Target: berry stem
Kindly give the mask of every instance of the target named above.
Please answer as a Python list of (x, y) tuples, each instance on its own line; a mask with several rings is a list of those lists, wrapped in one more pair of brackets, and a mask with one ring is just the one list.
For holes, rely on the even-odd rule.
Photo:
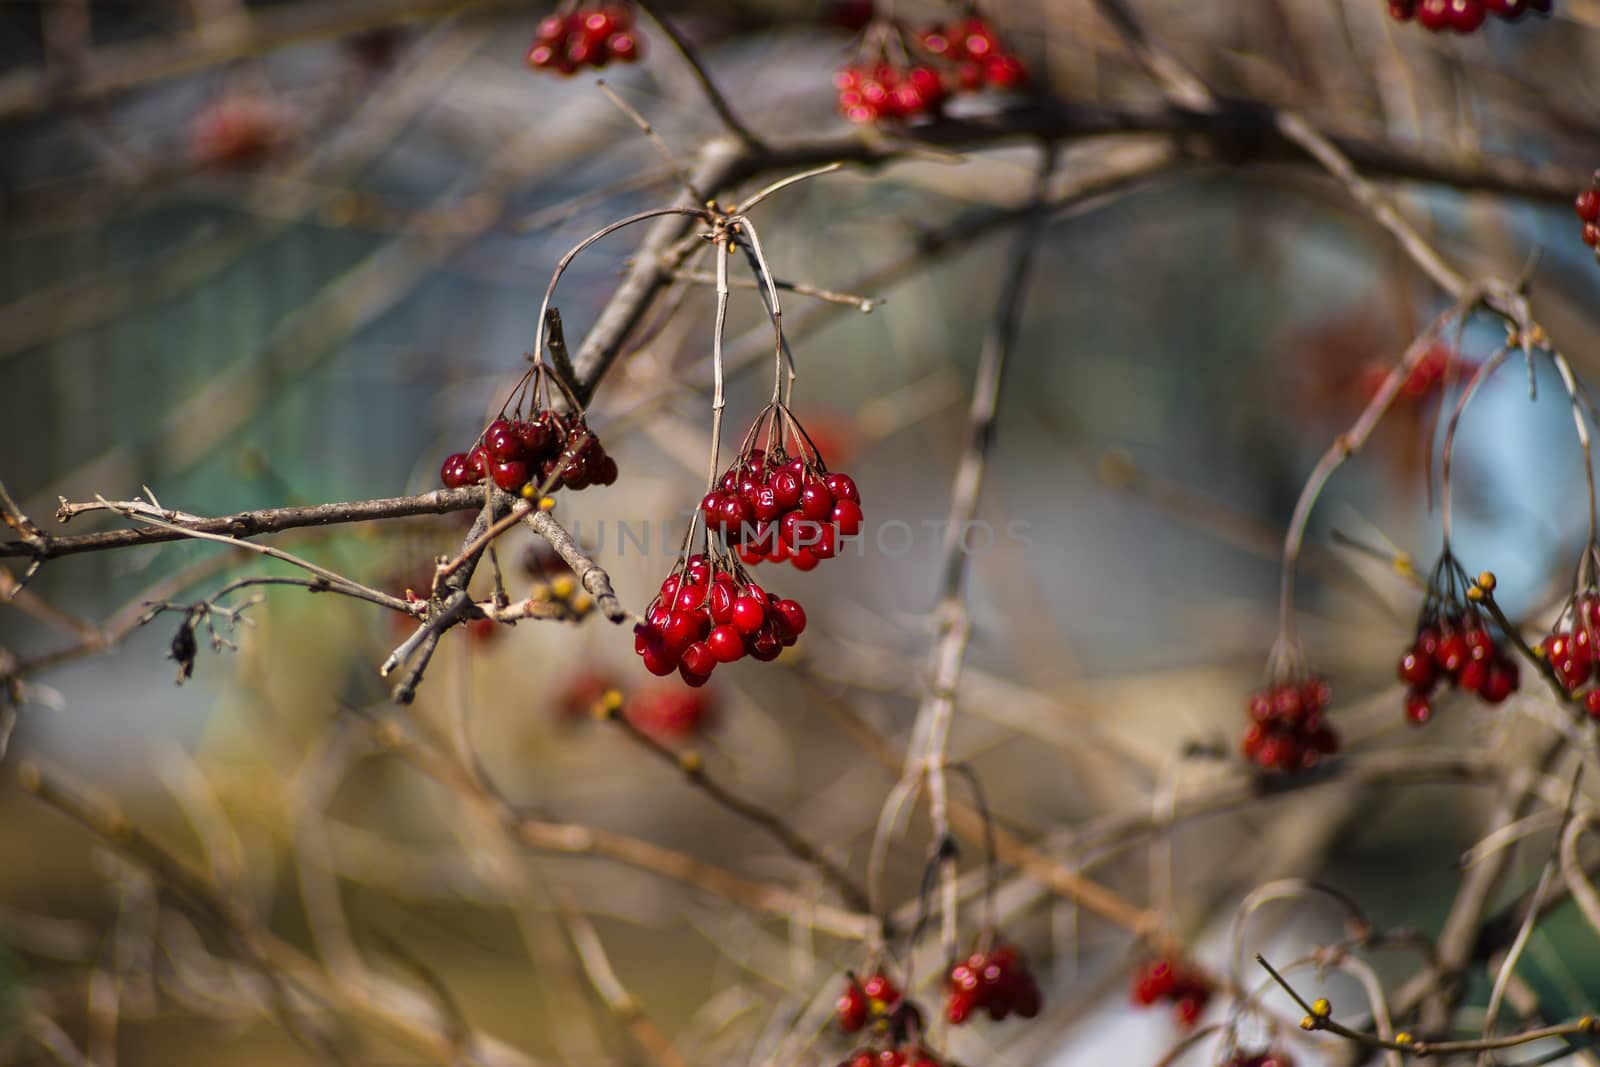
[[(1298, 645), (1294, 621), (1294, 594), (1296, 570), (1310, 516), (1317, 499), (1334, 472), (1362, 448), (1394, 401), (1412, 370), (1429, 352), (1448, 323), (1465, 312), (1458, 306), (1440, 316), (1409, 345), (1396, 367), (1391, 370), (1350, 428), (1337, 436), (1312, 470), (1298, 499), (1285, 536), (1282, 553), (1278, 640), (1272, 658), (1277, 661)], [(1275, 661), (1268, 670), (1275, 671), (1278, 665)]]
[(534, 350), (536, 358), (543, 360), (546, 345), (546, 321), (555, 289), (565, 271), (582, 252), (608, 235), (639, 222), (672, 215), (709, 220), (709, 213), (705, 208), (673, 206), (642, 211), (609, 224), (589, 235), (572, 248), (559, 260), (545, 291), (538, 314)]
[(710, 460), (707, 481), (707, 493), (715, 490), (718, 478), (721, 431), (725, 405), (725, 392), (723, 350), (726, 315), (729, 297), (727, 260), (732, 250), (727, 244), (726, 230), (720, 232), (712, 249), (716, 259), (716, 308), (713, 335), (713, 368), (714, 382)]
[[(954, 476), (948, 524), (945, 532), (939, 602), (934, 613), (938, 628), (930, 657), (930, 683), (919, 708), (903, 772), (903, 781), (925, 776), (928, 785), (929, 811), (935, 842), (943, 842), (950, 834), (948, 799), (945, 777), (946, 750), (955, 708), (956, 690), (970, 634), (970, 620), (964, 598), (964, 582), (969, 556), (963, 547), (962, 536), (977, 512), (987, 455), (995, 435), (999, 397), (1018, 332), (1023, 299), (1044, 225), (1045, 197), (1057, 154), (1048, 142), (1042, 149), (1032, 208), (1013, 242), (1008, 273), (1003, 281), (991, 325), (983, 344), (969, 408), (967, 445)], [(953, 853), (941, 855), (941, 937), (945, 958), (956, 959), (958, 908), (957, 863)]]

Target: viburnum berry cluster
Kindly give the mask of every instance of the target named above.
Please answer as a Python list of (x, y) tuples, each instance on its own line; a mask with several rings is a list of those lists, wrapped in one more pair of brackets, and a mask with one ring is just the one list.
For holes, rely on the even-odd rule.
[(1146, 961), (1135, 970), (1132, 988), (1132, 1000), (1140, 1006), (1151, 1006), (1161, 1000), (1173, 1003), (1176, 1020), (1185, 1027), (1192, 1026), (1199, 1020), (1214, 992), (1214, 985), (1205, 974), (1189, 967), (1186, 962), (1172, 956), (1163, 956)]
[[(441, 466), (441, 482), (448, 488), (464, 487), (488, 478), (507, 493), (526, 495), (563, 488), (575, 491), (594, 485), (609, 486), (617, 480), (619, 467), (590, 428), (577, 401), (569, 395), (570, 412), (558, 412), (549, 406), (548, 383), (552, 376), (537, 364), (514, 394), (515, 408), (508, 419), (506, 410), (486, 427), (471, 450), (449, 454)], [(533, 410), (523, 417), (523, 401), (531, 402)]]
[(973, 952), (966, 960), (952, 965), (947, 976), (946, 1020), (953, 1025), (965, 1024), (976, 1010), (986, 1010), (993, 1021), (1001, 1021), (1013, 1014), (1025, 1019), (1035, 1018), (1042, 1005), (1040, 989), (1019, 949), (1008, 943)]
[(785, 647), (792, 646), (806, 627), (806, 615), (800, 604), (768, 593), (752, 581), (735, 560), (712, 553), (701, 553), (680, 561), (660, 586), (659, 593), (646, 610), (645, 621), (635, 627), (635, 650), (651, 673), (662, 677), (677, 670), (684, 682), (693, 687), (703, 686), (719, 663), (731, 663), (748, 655), (763, 662), (775, 659)]
[(705, 693), (676, 686), (654, 686), (625, 696), (610, 672), (589, 668), (575, 674), (558, 690), (552, 706), (562, 724), (570, 724), (585, 718), (603, 718), (620, 714), (641, 731), (661, 741), (678, 740), (697, 733), (710, 723), (714, 716), (714, 705)]
[[(1417, 361), (1401, 383), (1395, 400), (1402, 404), (1418, 405), (1440, 389), (1447, 378), (1454, 376), (1459, 380), (1473, 370), (1474, 364), (1456, 357), (1449, 344), (1438, 339)], [(1369, 400), (1377, 394), (1392, 372), (1389, 367), (1373, 365), (1363, 369), (1359, 380), (1361, 396)]]
[(1489, 13), (1508, 21), (1515, 21), (1530, 12), (1548, 15), (1552, 9), (1552, 0), (1389, 0), (1389, 11), (1392, 18), (1401, 21), (1408, 21), (1414, 18), (1424, 28), (1434, 32), (1451, 31), (1464, 34), (1476, 31), (1484, 24)]
[(903, 999), (902, 993), (893, 981), (879, 970), (860, 981), (854, 974), (847, 974), (846, 986), (836, 1002), (835, 1019), (840, 1029), (847, 1033), (859, 1033), (870, 1021), (886, 1020)]
[(633, 63), (642, 57), (642, 42), (635, 30), (634, 11), (627, 3), (565, 5), (569, 10), (558, 10), (541, 21), (535, 38), (526, 55), (528, 65), (537, 70), (548, 70), (569, 77), (583, 67), (603, 68), (610, 62)]
[(1516, 661), (1502, 648), (1466, 591), (1475, 587), (1447, 550), (1434, 569), (1417, 625), (1416, 638), (1400, 659), (1397, 668), (1398, 677), (1409, 686), (1404, 705), (1406, 720), (1420, 727), (1433, 717), (1433, 692), (1442, 681), (1455, 688), (1474, 693), (1490, 705), (1502, 703), (1519, 687), (1519, 671)]
[(1225, 1067), (1295, 1067), (1294, 1060), (1285, 1052), (1274, 1050), (1268, 1050), (1259, 1052), (1237, 1052), (1225, 1062)]
[(937, 114), (949, 96), (986, 90), (1015, 90), (1027, 82), (1027, 68), (1020, 58), (1008, 50), (991, 25), (982, 17), (971, 13), (966, 17), (909, 31), (896, 20), (875, 18), (869, 20), (856, 58), (838, 70), (834, 79), (840, 112), (852, 122), (907, 121)]
[(1324, 678), (1294, 678), (1273, 684), (1252, 694), (1246, 704), (1250, 722), (1241, 743), (1241, 753), (1263, 771), (1290, 773), (1312, 769), (1323, 757), (1335, 754), (1339, 748), (1338, 736), (1325, 716), (1332, 694), (1331, 687)]
[(1596, 654), (1597, 643), (1600, 639), (1600, 595), (1591, 589), (1574, 599), (1564, 610), (1551, 633), (1542, 640), (1536, 651), (1545, 659), (1569, 694), (1581, 699), (1584, 709), (1592, 717), (1600, 720), (1600, 684), (1579, 692), (1600, 678), (1600, 655)]
[[(699, 506), (708, 531), (717, 532), (729, 546), (737, 545), (739, 557), (746, 565), (787, 561), (800, 571), (813, 570), (821, 560), (835, 557), (842, 539), (859, 534), (863, 518), (859, 490), (850, 475), (828, 471), (822, 457), (793, 416), (781, 405), (770, 405), (750, 429), (739, 454)], [(764, 428), (767, 433), (766, 448), (755, 446)]]
[(1583, 191), (1577, 196), (1574, 207), (1582, 223), (1581, 236), (1583, 241), (1595, 251), (1597, 262), (1600, 262), (1600, 172), (1597, 172), (1591, 188)]

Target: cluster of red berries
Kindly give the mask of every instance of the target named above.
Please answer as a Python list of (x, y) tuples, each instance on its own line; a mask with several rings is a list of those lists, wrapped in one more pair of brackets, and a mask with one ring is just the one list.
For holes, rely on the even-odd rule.
[(529, 419), (497, 419), (485, 429), (477, 444), (467, 452), (448, 455), (441, 466), (441, 480), (448, 489), (470, 485), (488, 477), (501, 489), (510, 493), (533, 492), (547, 485), (551, 491), (564, 487), (576, 491), (592, 485), (610, 486), (618, 479), (618, 466), (586, 424), (583, 413), (563, 414), (546, 408)]
[(1237, 1052), (1225, 1062), (1225, 1067), (1295, 1067), (1293, 1059), (1286, 1053), (1274, 1050), (1268, 1050), (1255, 1053)]
[(1404, 707), (1406, 717), (1414, 726), (1426, 723), (1433, 715), (1432, 692), (1439, 683), (1448, 682), (1453, 687), (1478, 694), (1487, 704), (1500, 704), (1519, 687), (1518, 665), (1490, 632), (1475, 601), (1494, 587), (1494, 576), (1486, 571), (1474, 583), (1447, 549), (1429, 577), (1428, 592), (1419, 615), (1415, 640), (1398, 662), (1397, 676), (1409, 686)]
[(1462, 34), (1474, 32), (1483, 25), (1488, 15), (1492, 14), (1509, 21), (1517, 20), (1529, 12), (1548, 14), (1552, 7), (1552, 0), (1389, 0), (1389, 11), (1392, 18), (1401, 21), (1409, 21), (1414, 17), (1421, 26), (1433, 32), (1453, 31)]
[(1132, 989), (1132, 997), (1135, 1003), (1142, 1006), (1149, 1006), (1164, 1000), (1173, 1003), (1176, 1020), (1185, 1027), (1193, 1026), (1202, 1015), (1214, 991), (1213, 985), (1207, 976), (1191, 969), (1182, 961), (1171, 957), (1161, 957), (1144, 962), (1135, 972)]
[(551, 70), (569, 77), (582, 67), (603, 68), (611, 61), (631, 63), (642, 57), (642, 42), (634, 31), (634, 14), (630, 7), (621, 3), (606, 3), (592, 6), (580, 6), (570, 12), (550, 14), (542, 21), (525, 59), (529, 66), (538, 70)]
[(1597, 261), (1600, 261), (1600, 173), (1597, 173), (1594, 185), (1577, 196), (1575, 203), (1575, 209), (1582, 223), (1581, 237), (1584, 242), (1595, 250)]
[(1020, 951), (1013, 946), (1003, 944), (990, 949), (974, 952), (968, 959), (951, 966), (947, 979), (946, 1020), (953, 1025), (964, 1024), (975, 1010), (985, 1009), (993, 1021), (1001, 1021), (1011, 1014), (1027, 1019), (1035, 1018), (1041, 1007), (1040, 990)]
[[(1541, 641), (1538, 651), (1548, 663), (1569, 693), (1576, 696), (1581, 688), (1600, 677), (1600, 656), (1596, 655), (1596, 642), (1600, 640), (1600, 596), (1591, 593), (1577, 598), (1570, 613), (1570, 621), (1566, 628), (1559, 627)], [(1591, 717), (1600, 719), (1600, 685), (1582, 694), (1583, 707)]]
[(840, 112), (852, 122), (867, 123), (882, 120), (909, 120), (936, 114), (948, 96), (987, 89), (1010, 90), (1027, 82), (1027, 69), (1018, 56), (1006, 50), (998, 35), (985, 20), (974, 15), (946, 24), (935, 24), (906, 35), (897, 25), (884, 24), (869, 33), (877, 52), (840, 69), (834, 77)]
[[(1401, 384), (1395, 399), (1404, 404), (1419, 404), (1439, 389), (1447, 377), (1454, 375), (1460, 378), (1472, 369), (1473, 363), (1456, 358), (1450, 346), (1441, 340), (1433, 344), (1413, 366)], [(1361, 395), (1369, 400), (1378, 393), (1392, 372), (1389, 366), (1371, 365), (1362, 370), (1359, 381)]]
[(836, 1003), (835, 1019), (840, 1029), (847, 1033), (859, 1033), (871, 1020), (887, 1018), (904, 997), (894, 982), (880, 971), (858, 981), (854, 975), (847, 975), (847, 983)]
[(1332, 695), (1330, 685), (1320, 677), (1279, 683), (1253, 693), (1246, 704), (1250, 721), (1241, 743), (1241, 753), (1262, 770), (1289, 773), (1312, 769), (1323, 757), (1336, 753), (1339, 748), (1338, 736), (1324, 717)]
[(858, 535), (863, 519), (859, 491), (848, 474), (826, 472), (817, 455), (788, 457), (781, 449), (771, 452), (752, 447), (723, 474), (716, 488), (702, 499), (701, 508), (707, 529), (721, 534), (726, 544), (738, 546), (740, 559), (747, 564), (788, 561), (803, 572), (836, 554), (842, 538)]
[(1500, 647), (1475, 610), (1464, 610), (1457, 614), (1433, 617), (1420, 626), (1412, 646), (1402, 655), (1397, 668), (1398, 677), (1409, 686), (1404, 705), (1407, 721), (1419, 726), (1429, 721), (1433, 713), (1432, 692), (1440, 682), (1448, 681), (1453, 687), (1478, 694), (1487, 704), (1500, 704), (1518, 688), (1519, 672), (1516, 662)]
[(669, 741), (684, 738), (699, 732), (713, 720), (715, 711), (713, 703), (705, 693), (674, 686), (655, 686), (624, 697), (614, 679), (606, 672), (589, 669), (581, 671), (570, 678), (557, 694), (553, 707), (561, 721), (568, 723), (587, 717), (618, 713), (642, 731), (660, 740)]
[(766, 593), (731, 562), (710, 554), (699, 554), (680, 562), (662, 583), (658, 594), (646, 611), (646, 621), (635, 627), (635, 650), (651, 673), (662, 677), (677, 669), (684, 682), (693, 687), (703, 686), (719, 663), (731, 663), (747, 655), (764, 662), (775, 659), (785, 647), (792, 646), (806, 627), (806, 614), (798, 602)]

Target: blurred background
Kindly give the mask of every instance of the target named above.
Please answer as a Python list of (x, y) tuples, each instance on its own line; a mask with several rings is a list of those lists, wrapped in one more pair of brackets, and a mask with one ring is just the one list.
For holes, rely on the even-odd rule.
[[(189, 514), (412, 494), (436, 487), (441, 458), (468, 445), (523, 372), (549, 275), (564, 251), (604, 224), (679, 195), (658, 151), (585, 74), (562, 79), (523, 62), (548, 4), (374, 0), (6, 0), (0, 21), (0, 477), (21, 510), (52, 532), (57, 500), (153, 498)], [(1307, 473), (1418, 332), (1450, 305), (1333, 182), (1294, 160), (1246, 164), (1170, 133), (1131, 133), (1065, 144), (1059, 185), (1123, 166), (1134, 176), (1051, 217), (1031, 280), (979, 513), (1000, 535), (973, 550), (967, 587), (974, 627), (950, 751), (979, 774), (1000, 823), (1165, 917), (1201, 960), (1225, 964), (1227, 918), (1252, 885), (1294, 873), (1340, 886), (1381, 923), (1437, 928), (1492, 793), (1464, 782), (1326, 786), (1252, 801), (1119, 852), (1078, 834), (1244, 774), (1229, 758), (1275, 633), (1281, 534)], [(497, 851), (450, 793), (374, 744), (363, 715), (395, 715), (375, 666), (414, 625), (371, 605), (287, 589), (266, 594), (179, 685), (167, 653), (179, 616), (132, 626), (148, 599), (194, 602), (233, 577), (288, 569), (211, 543), (187, 542), (53, 560), (0, 607), (0, 653), (17, 715), (0, 778), (0, 1048), (8, 1062), (179, 1063), (428, 1062), (362, 1022), (281, 1026), (271, 988), (145, 872), (15, 787), (24, 757), (89, 782), (171, 850), (213, 868), (282, 939), (331, 964), (328, 909), (368, 967), (437, 1001), (431, 977), (471, 1024), (544, 1064), (649, 1062), (574, 953), (574, 911), (681, 1062), (836, 1063), (849, 1047), (818, 1024), (860, 946), (607, 859)], [(870, 521), (860, 552), (770, 584), (804, 603), (812, 624), (793, 656), (726, 667), (696, 696), (639, 668), (626, 627), (536, 621), (450, 631), (409, 720), (467, 726), (487, 772), (520, 811), (631, 835), (826, 900), (819, 878), (586, 708), (607, 685), (673, 750), (694, 749), (727, 788), (776, 811), (858, 879), (894, 773), (852, 727), (903, 744), (921, 696), (946, 516), (979, 351), (1011, 252), (1005, 214), (1027, 200), (1040, 153), (1032, 143), (990, 139), (822, 176), (784, 190), (752, 214), (776, 274), (876, 301), (861, 308), (783, 295), (799, 370), (794, 407), (833, 467), (856, 477)], [(1136, 7), (1165, 43), (1221, 91), (1300, 110), (1326, 128), (1471, 172), (1504, 162), (1582, 177), (1600, 163), (1600, 2), (1557, 0), (1555, 15), (1457, 38), (1391, 20), (1382, 0), (1143, 1)], [(1406, 394), (1317, 506), (1299, 586), (1306, 654), (1331, 681), (1348, 758), (1407, 749), (1488, 751), (1550, 712), (1531, 678), (1506, 708), (1451, 702), (1425, 732), (1405, 726), (1392, 664), (1411, 639), (1420, 594), (1386, 560), (1407, 553), (1425, 570), (1440, 550), (1436, 445), (1457, 384)], [(708, 438), (713, 289), (689, 280), (674, 288), (595, 393), (589, 419), (623, 471), (617, 486), (562, 496), (558, 512), (638, 612), (653, 594), (701, 491)], [(1535, 621), (1557, 604), (1587, 535), (1581, 450), (1556, 376), (1514, 360), (1486, 384), (1463, 420), (1456, 460), (1455, 547), (1467, 570), (1495, 569), (1508, 610)], [(1133, 939), (1004, 871), (999, 910), (1046, 986), (1041, 1020), (965, 1028), (947, 1047), (963, 1063), (1153, 1063), (1184, 1031), (1127, 1001)], [(1538, 189), (1384, 182), (1408, 218), (1467, 276), (1527, 277), (1535, 312), (1582, 375), (1600, 371), (1600, 272), (1566, 198)], [(668, 11), (745, 121), (765, 139), (916, 137), (845, 122), (830, 77), (860, 46), (838, 4), (680, 3)], [(1161, 98), (1089, 0), (1017, 0), (983, 8), (1030, 67), (1031, 92), (976, 94), (952, 110), (978, 124), (1047, 97), (1150, 114)], [(292, 532), (271, 542), (395, 594), (426, 586), (432, 558), (458, 549), (471, 513)], [(642, 14), (643, 61), (604, 74), (681, 161), (723, 131), (683, 58)], [(1553, 1019), (1597, 1008), (1599, 943), (1569, 903), (1536, 931), (1521, 970)], [(771, 390), (768, 326), (754, 291), (733, 291), (727, 436), (740, 436)], [(639, 238), (628, 230), (589, 249), (563, 278), (556, 300), (575, 342), (606, 303)], [(1296, 905), (1256, 935), (1288, 956), (1333, 935), (1328, 909)], [(886, 900), (914, 900), (928, 840), (920, 815), (890, 852)], [(513, 595), (558, 577), (522, 531), (498, 552)], [(1445, 357), (1464, 374), (1504, 341), (1501, 325), (1474, 319)], [(1550, 825), (1521, 846), (1503, 897), (1526, 891), (1550, 850)], [(910, 25), (958, 15), (942, 4), (895, 4)], [(1404, 978), (1414, 960), (1384, 958), (1385, 977)], [(66, 533), (119, 526), (88, 515)]]

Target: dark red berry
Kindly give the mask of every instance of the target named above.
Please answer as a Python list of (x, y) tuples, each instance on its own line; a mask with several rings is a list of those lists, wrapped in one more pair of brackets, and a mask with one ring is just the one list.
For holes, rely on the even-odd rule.
[(491, 474), (496, 486), (509, 493), (518, 493), (529, 480), (528, 465), (518, 459), (504, 462), (493, 462), (491, 469)]
[(454, 453), (446, 457), (441, 468), (441, 480), (446, 488), (460, 488), (471, 484), (476, 481), (478, 476), (471, 470), (466, 453)]
[(1575, 203), (1575, 209), (1580, 219), (1586, 223), (1593, 223), (1600, 222), (1600, 188), (1591, 188), (1580, 193), (1577, 197)]

